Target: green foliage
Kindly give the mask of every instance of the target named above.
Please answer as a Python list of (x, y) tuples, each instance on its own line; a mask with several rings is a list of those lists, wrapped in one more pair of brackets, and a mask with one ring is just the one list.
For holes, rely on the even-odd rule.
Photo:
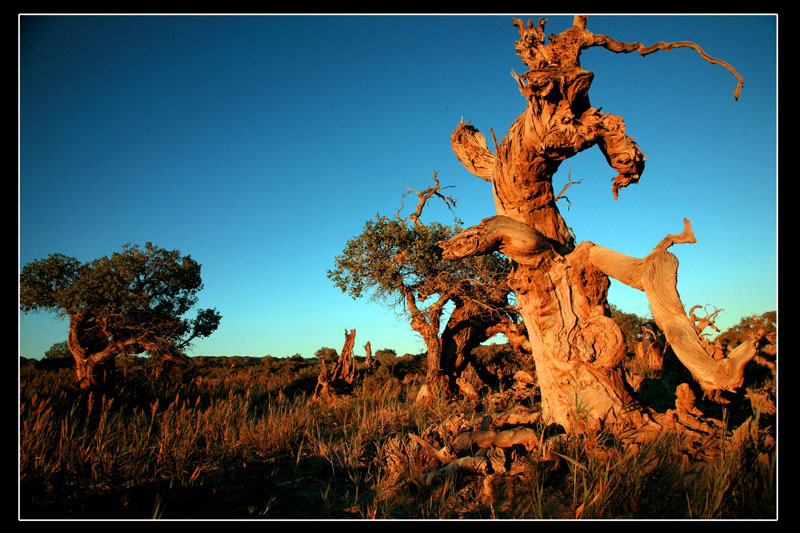
[(193, 339), (210, 335), (218, 327), (221, 317), (215, 309), (202, 309), (191, 319), (183, 317), (197, 302), (197, 293), (202, 289), (201, 266), (188, 255), (181, 257), (177, 250), (169, 251), (147, 243), (144, 248), (129, 244), (122, 247), (122, 251), (83, 264), (73, 258), (60, 254), (51, 254), (45, 259), (33, 261), (23, 267), (20, 277), (20, 305), (23, 312), (42, 311), (55, 312), (80, 323), (82, 337), (80, 341), (93, 351), (100, 351), (114, 345), (118, 353), (172, 353), (182, 350)]
[(327, 362), (336, 360), (338, 357), (338, 353), (336, 349), (328, 347), (322, 347), (316, 351), (314, 355), (319, 359)]
[(77, 281), (83, 267), (77, 259), (56, 253), (49, 255), (47, 259), (35, 261), (25, 266), (22, 271), (20, 278), (20, 307), (23, 312), (27, 312), (41, 309), (61, 313), (77, 307), (81, 286)]
[(724, 346), (729, 346), (734, 347), (745, 341), (750, 339), (752, 335), (761, 330), (768, 336), (776, 333), (777, 325), (776, 326), (777, 316), (776, 311), (769, 311), (758, 315), (753, 315), (742, 318), (738, 323), (719, 335), (717, 338)]
[(404, 301), (406, 289), (413, 289), (422, 300), (435, 294), (463, 293), (466, 289), (463, 282), (468, 279), (489, 282), (494, 280), (509, 267), (508, 260), (498, 254), (493, 254), (452, 261), (443, 261), (439, 243), (450, 238), (461, 230), (458, 226), (452, 227), (436, 222), (419, 226), (377, 215), (375, 219), (366, 222), (362, 233), (348, 241), (342, 254), (336, 257), (334, 269), (328, 270), (327, 275), (341, 291), (355, 299), (368, 295), (376, 301), (397, 305)]
[(629, 344), (629, 349), (633, 350), (632, 344), (641, 340), (645, 333), (645, 327), (655, 331), (659, 330), (653, 318), (643, 318), (633, 313), (626, 313), (614, 305), (610, 305), (611, 311), (611, 317), (620, 328)]
[(388, 366), (393, 364), (397, 358), (397, 354), (395, 350), (386, 348), (375, 351), (374, 359), (378, 361), (381, 365)]
[(44, 354), (43, 360), (56, 360), (67, 359), (72, 360), (72, 357), (67, 345), (67, 341), (63, 341), (53, 344)]
[[(437, 242), (450, 238), (454, 233), (453, 229), (436, 222), (422, 227), (412, 226), (400, 221), (377, 216), (374, 220), (367, 221), (361, 234), (349, 240), (342, 254), (335, 259), (335, 267), (326, 274), (342, 291), (355, 299), (362, 297), (365, 293), (372, 293), (373, 298), (380, 301), (397, 301), (403, 297), (402, 287), (418, 287), (425, 282), (433, 286), (436, 277), (442, 273), (440, 266), (441, 252)], [(430, 289), (428, 293), (436, 292)]]

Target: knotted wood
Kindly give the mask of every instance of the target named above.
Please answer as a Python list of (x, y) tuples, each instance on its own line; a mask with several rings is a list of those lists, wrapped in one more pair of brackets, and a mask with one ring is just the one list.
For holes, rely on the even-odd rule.
[(636, 401), (620, 364), (627, 353), (624, 335), (611, 318), (607, 297), (610, 276), (646, 293), (656, 321), (677, 354), (704, 388), (732, 389), (740, 385), (742, 368), (751, 357), (752, 345), (735, 350), (727, 360), (718, 363), (705, 352), (677, 294), (675, 282), (677, 259), (666, 249), (678, 242), (695, 242), (688, 221), (684, 233), (666, 236), (646, 258), (638, 259), (589, 243), (579, 244), (558, 209), (552, 180), (562, 161), (596, 145), (616, 174), (612, 180), (612, 193), (617, 200), (622, 188), (639, 182), (646, 159), (620, 117), (604, 113), (590, 104), (588, 93), (594, 74), (580, 67), (580, 51), (595, 46), (622, 53), (637, 51), (643, 55), (685, 46), (697, 50), (706, 61), (726, 67), (740, 80), (735, 95), (738, 99), (742, 79), (728, 63), (707, 56), (698, 45), (685, 41), (644, 46), (640, 43), (626, 44), (588, 30), (585, 16), (576, 16), (572, 26), (546, 41), (543, 18), (536, 25), (512, 19), (521, 36), (515, 44), (516, 51), (529, 70), (522, 74), (511, 73), (527, 105), (500, 143), (492, 132), (494, 154), (488, 149), (485, 136), (463, 119), (450, 137), (454, 153), (467, 170), (492, 184), (496, 214), (441, 245), (447, 260), (498, 250), (516, 263), (507, 283), (517, 295), (518, 308), (526, 327), (541, 394), (543, 417), (568, 429), (611, 424), (636, 428), (648, 424), (649, 416)]
[(348, 332), (345, 328), (345, 341), (342, 350), (333, 366), (329, 370), (323, 358), (321, 362), (321, 368), (313, 396), (316, 397), (328, 397), (333, 396), (344, 390), (349, 390), (353, 385), (355, 378), (355, 360), (353, 354), (356, 330), (353, 329)]

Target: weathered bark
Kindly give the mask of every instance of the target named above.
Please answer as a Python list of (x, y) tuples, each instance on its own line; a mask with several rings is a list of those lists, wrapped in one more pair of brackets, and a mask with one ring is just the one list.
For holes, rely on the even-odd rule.
[(561, 256), (554, 249), (557, 245), (529, 226), (500, 214), (442, 244), (445, 258), (499, 250), (518, 263), (508, 282), (516, 293), (519, 307), (529, 334), (529, 340), (542, 397), (542, 411), (555, 422), (566, 427), (584, 424), (584, 419), (600, 420), (614, 419), (631, 410), (635, 402), (619, 365), (626, 353), (624, 337), (609, 315), (606, 298), (609, 282), (596, 268), (582, 260), (584, 254)]
[[(523, 352), (527, 341), (524, 325), (514, 322), (511, 317), (517, 315), (510, 307), (507, 300), (509, 290), (499, 284), (495, 296), (480, 305), (474, 302), (466, 302), (457, 297), (453, 298), (455, 306), (441, 335), (443, 373), (447, 376), (451, 387), (457, 384), (457, 380), (471, 362), (476, 367), (472, 351), (488, 339), (500, 333), (505, 334), (516, 351)], [(475, 367), (482, 380), (490, 378), (483, 368)]]
[(728, 64), (708, 57), (694, 43), (659, 43), (647, 48), (638, 43), (628, 45), (586, 30), (586, 17), (577, 16), (572, 26), (545, 44), (544, 19), (536, 26), (513, 20), (521, 35), (515, 49), (530, 70), (521, 76), (512, 73), (527, 104), (500, 144), (494, 139), (495, 153), (489, 152), (483, 134), (463, 120), (450, 138), (456, 156), (471, 173), (491, 182), (497, 214), (442, 244), (446, 260), (498, 250), (517, 263), (509, 279), (527, 330), (541, 392), (543, 417), (568, 429), (605, 423), (639, 427), (647, 422), (646, 412), (639, 407), (620, 367), (627, 350), (624, 335), (611, 318), (607, 298), (610, 276), (647, 293), (655, 320), (678, 355), (703, 387), (735, 389), (752, 348), (744, 347), (725, 362), (714, 361), (700, 346), (696, 332), (686, 316), (675, 287), (676, 258), (665, 250), (675, 242), (694, 242), (687, 222), (688, 233), (667, 237), (645, 259), (637, 259), (585, 242), (576, 247), (575, 238), (558, 210), (551, 180), (562, 161), (592, 146), (598, 146), (616, 172), (611, 190), (617, 199), (621, 188), (638, 183), (646, 158), (632, 138), (626, 134), (624, 120), (591, 107), (587, 93), (594, 74), (580, 67), (580, 50), (600, 45), (614, 52), (639, 51), (642, 55), (679, 46), (691, 46), (708, 60), (735, 71)]
[(406, 303), (412, 318), (411, 326), (423, 339), (427, 350), (426, 359), (427, 372), (426, 377), (426, 383), (430, 389), (436, 389), (448, 386), (444, 380), (444, 373), (442, 367), (442, 347), (439, 332), (441, 317), (444, 307), (449, 299), (449, 295), (440, 296), (437, 301), (432, 304), (424, 311), (419, 310), (413, 289), (406, 288)]
[(365, 351), (365, 359), (367, 368), (376, 368), (376, 362), (372, 355), (371, 343), (369, 341), (364, 345)]
[(655, 320), (678, 358), (705, 391), (724, 390), (733, 391), (742, 384), (745, 365), (755, 356), (758, 339), (746, 341), (730, 352), (726, 358), (716, 359), (705, 348), (699, 333), (709, 324), (697, 325), (686, 313), (677, 291), (677, 258), (666, 249), (675, 243), (692, 243), (696, 242), (689, 220), (684, 219), (684, 231), (680, 234), (667, 236), (644, 259), (637, 259), (588, 243), (590, 260), (606, 274), (646, 293)]
[(328, 369), (323, 358), (321, 362), (321, 369), (318, 375), (318, 381), (313, 396), (326, 398), (333, 396), (345, 390), (349, 390), (352, 386), (355, 380), (355, 363), (353, 352), (356, 330), (353, 329), (348, 332), (345, 328), (345, 342), (342, 350), (332, 368)]
[(77, 382), (80, 389), (86, 391), (100, 391), (109, 389), (115, 384), (115, 359), (96, 360), (91, 357), (82, 359), (76, 359), (75, 376)]
[(75, 361), (75, 378), (79, 388), (85, 391), (99, 391), (109, 389), (114, 383), (116, 357), (118, 353), (117, 347), (104, 338), (100, 327), (81, 313), (75, 313), (70, 316), (70, 327), (67, 342), (67, 346)]

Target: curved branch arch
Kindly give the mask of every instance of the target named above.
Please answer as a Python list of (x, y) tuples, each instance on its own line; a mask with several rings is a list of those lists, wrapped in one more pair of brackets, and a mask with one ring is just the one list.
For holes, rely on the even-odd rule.
[(687, 315), (677, 290), (678, 258), (666, 250), (674, 243), (696, 243), (689, 219), (684, 219), (684, 232), (677, 235), (668, 235), (645, 258), (637, 259), (606, 248), (588, 243), (591, 247), (588, 256), (592, 263), (605, 274), (645, 293), (655, 320), (677, 357), (690, 372), (703, 389), (708, 391), (721, 390), (733, 391), (742, 384), (745, 365), (757, 354), (757, 340), (747, 341), (736, 348), (724, 359), (714, 359), (703, 347), (693, 320)]

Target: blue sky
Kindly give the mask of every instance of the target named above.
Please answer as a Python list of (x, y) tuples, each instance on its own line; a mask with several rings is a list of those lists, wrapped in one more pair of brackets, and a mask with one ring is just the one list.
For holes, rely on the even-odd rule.
[[(490, 126), (500, 138), (525, 107), (510, 72), (527, 70), (513, 50), (518, 34), (510, 18), (548, 18), (546, 33), (561, 33), (573, 17), (510, 12), (502, 15), (270, 16), (20, 16), (19, 65), (19, 260), (20, 266), (57, 252), (86, 261), (118, 251), (124, 243), (152, 243), (190, 255), (201, 264), (204, 284), (198, 307), (217, 307), (223, 317), (219, 330), (192, 346), (193, 355), (310, 356), (323, 345), (341, 349), (345, 328), (357, 330), (356, 345), (395, 349), (399, 354), (424, 352), (424, 345), (399, 312), (342, 294), (325, 276), (335, 257), (375, 214), (394, 215), (407, 185), (417, 190), (432, 182), (432, 169), (458, 200), (456, 213), (468, 227), (495, 213), (489, 184), (468, 173), (455, 158), (448, 138), (462, 117), (488, 135)], [(735, 76), (687, 48), (641, 56), (592, 48), (581, 55), (581, 66), (594, 72), (591, 105), (622, 118), (648, 159), (640, 184), (623, 189), (617, 202), (610, 191), (614, 173), (596, 146), (563, 163), (553, 182), (557, 191), (571, 177), (584, 180), (568, 191), (572, 205), (561, 212), (578, 237), (641, 258), (668, 233), (680, 233), (684, 216), (691, 220), (698, 242), (671, 248), (680, 261), (678, 287), (684, 305), (707, 304), (725, 309), (716, 322), (723, 331), (744, 316), (777, 308), (777, 18), (773, 15), (589, 16), (587, 29), (626, 42), (691, 41), (734, 66), (745, 80), (739, 102), (734, 99)], [(19, 355), (38, 358), (54, 343), (66, 340), (67, 323), (48, 313), (20, 315)], [(650, 315), (645, 295), (613, 281), (608, 301), (629, 312)], [(444, 206), (430, 204), (422, 221), (453, 222)]]

